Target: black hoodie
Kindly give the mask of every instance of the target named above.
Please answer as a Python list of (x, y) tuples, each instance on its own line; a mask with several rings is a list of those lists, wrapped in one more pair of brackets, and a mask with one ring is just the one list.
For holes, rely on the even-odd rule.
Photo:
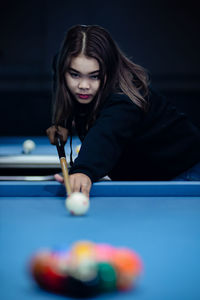
[[(200, 130), (191, 123), (183, 113), (179, 113), (174, 106), (163, 97), (151, 90), (149, 97), (149, 109), (147, 113), (144, 112), (129, 99), (129, 97), (123, 94), (113, 94), (107, 98), (93, 126), (84, 135), (80, 136), (83, 142), (79, 154), (70, 170), (70, 174), (77, 173), (83, 173), (89, 176), (92, 182), (99, 180), (103, 176), (108, 175), (113, 180), (170, 180), (191, 167), (195, 164), (200, 161)], [(84, 123), (84, 113), (82, 122), (76, 122), (77, 132), (84, 132), (82, 127)]]

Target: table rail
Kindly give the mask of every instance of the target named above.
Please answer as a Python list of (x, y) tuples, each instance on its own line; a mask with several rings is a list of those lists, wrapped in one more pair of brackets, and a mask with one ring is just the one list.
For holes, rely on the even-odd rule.
[[(146, 196), (159, 197), (177, 196), (184, 197), (182, 196), (200, 197), (200, 182), (180, 182), (182, 181), (174, 182), (118, 182), (106, 181), (104, 182), (98, 182), (93, 184), (90, 195), (93, 197), (97, 196), (100, 197), (142, 197)], [(39, 182), (9, 181), (2, 181), (0, 184), (0, 197), (45, 197), (66, 196), (66, 194), (64, 186), (55, 181)]]

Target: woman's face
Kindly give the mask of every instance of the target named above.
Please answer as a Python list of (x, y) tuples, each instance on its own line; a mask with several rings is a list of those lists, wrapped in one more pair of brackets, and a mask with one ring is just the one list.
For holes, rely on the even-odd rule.
[(69, 68), (65, 74), (66, 83), (70, 91), (77, 101), (82, 104), (87, 104), (91, 102), (94, 98), (99, 90), (100, 84), (100, 80), (99, 76), (100, 70), (99, 64), (97, 60), (93, 58), (81, 54), (76, 57), (72, 57)]

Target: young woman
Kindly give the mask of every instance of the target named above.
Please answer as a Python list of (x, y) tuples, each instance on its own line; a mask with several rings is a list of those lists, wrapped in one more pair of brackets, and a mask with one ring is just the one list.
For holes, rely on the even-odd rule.
[[(68, 31), (54, 64), (55, 76), (55, 91), (54, 95), (55, 101), (53, 120), (53, 125), (46, 130), (51, 143), (55, 145), (55, 136), (57, 132), (65, 143), (68, 136), (72, 136), (74, 127), (82, 142), (82, 146), (78, 156), (70, 169), (70, 181), (73, 191), (81, 191), (88, 195), (93, 182), (107, 175), (113, 180), (172, 180), (183, 174), (193, 174), (195, 169), (196, 177), (184, 177), (183, 180), (200, 180), (200, 130), (191, 123), (184, 114), (178, 113), (175, 107), (153, 91), (150, 87), (147, 72), (140, 66), (134, 63), (125, 56), (104, 28), (97, 26), (76, 25)], [(61, 181), (58, 175), (56, 180)]]

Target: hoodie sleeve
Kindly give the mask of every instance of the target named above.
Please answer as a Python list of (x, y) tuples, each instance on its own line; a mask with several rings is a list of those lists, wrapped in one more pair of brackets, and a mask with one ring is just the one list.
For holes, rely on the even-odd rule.
[(128, 147), (130, 139), (133, 139), (139, 128), (139, 124), (143, 114), (141, 109), (134, 104), (126, 95), (112, 95), (102, 109), (97, 119), (92, 128), (88, 132), (83, 142), (78, 156), (75, 161), (73, 166), (70, 170), (70, 174), (79, 173), (87, 174), (93, 182), (107, 175), (117, 163), (125, 147)]

